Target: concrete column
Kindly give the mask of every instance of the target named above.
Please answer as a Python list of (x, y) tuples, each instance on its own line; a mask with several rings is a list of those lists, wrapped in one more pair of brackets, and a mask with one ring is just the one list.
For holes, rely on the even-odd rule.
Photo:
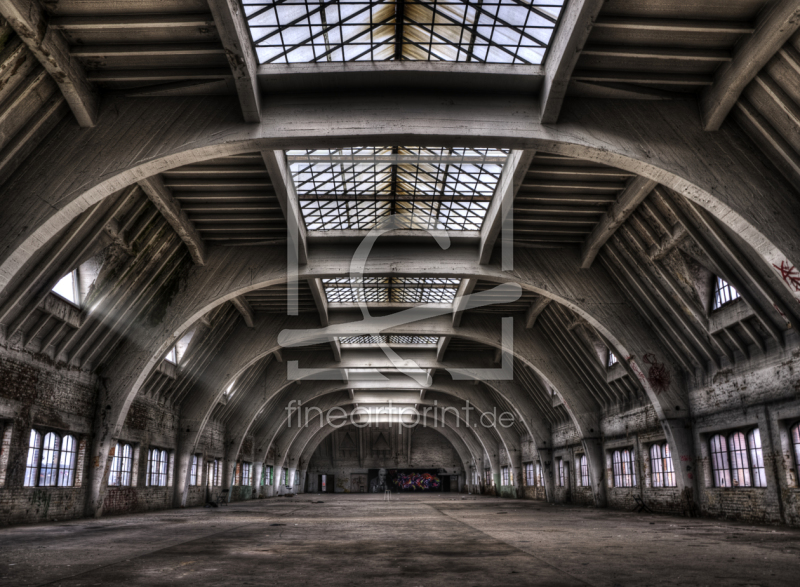
[(521, 465), (522, 455), (520, 450), (512, 450), (509, 454), (509, 464), (513, 477), (512, 483), (514, 490), (514, 496), (519, 499), (523, 496), (522, 473), (522, 463)]
[[(602, 442), (599, 438), (587, 438), (582, 440), (582, 444), (587, 458), (590, 481), (592, 485), (592, 490), (596, 507), (607, 507), (608, 503), (605, 479), (605, 460)], [(575, 459), (572, 460), (574, 465)]]
[(223, 488), (227, 488), (229, 490), (227, 500), (229, 503), (231, 500), (232, 490), (237, 462), (235, 459), (225, 459), (223, 471)]
[(186, 434), (182, 432), (178, 434), (177, 448), (175, 454), (175, 467), (174, 490), (173, 503), (174, 507), (185, 507), (187, 503), (191, 462), (191, 458), (194, 448), (193, 444)]
[(695, 471), (695, 450), (692, 426), (689, 419), (666, 419), (661, 422), (669, 445), (674, 466), (677, 486), (681, 493), (681, 498), (684, 505), (691, 514), (699, 511), (697, 487), (697, 475)]
[(253, 464), (254, 485), (253, 488), (253, 498), (256, 499), (261, 497), (261, 493), (262, 489), (261, 480), (263, 472), (264, 467), (262, 462), (258, 461)]
[[(107, 490), (110, 467), (111, 449), (116, 446), (116, 439), (100, 434), (96, 424), (95, 432), (92, 442), (92, 449), (87, 483), (88, 489), (87, 493), (86, 514), (97, 518), (102, 517), (103, 509), (103, 503)], [(146, 451), (140, 458), (146, 458)]]
[(297, 494), (301, 494), (305, 493), (305, 484), (307, 472), (307, 469), (304, 469), (300, 471), (299, 481), (299, 485), (297, 489)]

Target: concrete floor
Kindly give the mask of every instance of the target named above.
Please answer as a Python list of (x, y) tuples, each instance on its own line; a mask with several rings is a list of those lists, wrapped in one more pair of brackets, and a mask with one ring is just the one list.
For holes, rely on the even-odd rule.
[(86, 586), (121, 584), (132, 586), (175, 585), (387, 585), (407, 587), (443, 585), (593, 585), (597, 586), (716, 585), (800, 585), (800, 530), (554, 505), (539, 502), (446, 494), (404, 495), (389, 504), (372, 495), (325, 494), (244, 502), (214, 510), (200, 508), (0, 529), (0, 584)]

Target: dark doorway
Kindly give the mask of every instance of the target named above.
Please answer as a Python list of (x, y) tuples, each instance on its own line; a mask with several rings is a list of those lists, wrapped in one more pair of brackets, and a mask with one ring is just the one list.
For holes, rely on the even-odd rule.
[(452, 490), (450, 489), (451, 483), (451, 477), (448, 475), (443, 475), (442, 478), (442, 491), (445, 492), (449, 492)]

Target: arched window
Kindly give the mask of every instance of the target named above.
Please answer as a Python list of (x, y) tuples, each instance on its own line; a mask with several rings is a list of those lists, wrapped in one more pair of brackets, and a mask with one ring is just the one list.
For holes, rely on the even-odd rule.
[(24, 486), (33, 487), (37, 485), (42, 437), (40, 433), (35, 430), (31, 430), (29, 441), (29, 446), (26, 467), (26, 472)]
[(56, 486), (67, 487), (74, 485), (76, 464), (77, 442), (73, 436), (66, 434), (63, 438), (54, 432), (50, 432), (42, 437), (41, 433), (35, 430), (31, 430), (26, 467), (24, 486), (31, 487), (39, 486), (44, 487)]
[(762, 447), (759, 429), (756, 428), (749, 431), (747, 438), (748, 445), (750, 453), (750, 462), (752, 474), (753, 485), (756, 487), (767, 487)]
[(729, 436), (728, 440), (730, 455), (730, 460), (733, 486), (748, 487), (752, 485), (751, 481), (746, 438), (742, 432), (735, 432)]
[(147, 483), (148, 486), (162, 487), (167, 485), (168, 454), (166, 450), (155, 448), (151, 448), (148, 452), (148, 460)]
[(652, 445), (650, 449), (651, 470), (652, 484), (653, 487), (676, 487), (676, 481), (674, 467), (668, 442)]
[(42, 447), (41, 462), (39, 480), (39, 486), (56, 486), (58, 479), (58, 457), (60, 448), (61, 440), (57, 434), (50, 432), (45, 435)]
[(627, 448), (620, 450), (615, 450), (612, 456), (614, 486), (619, 487), (632, 487), (636, 485), (633, 457), (633, 452)]
[(588, 468), (588, 460), (585, 454), (578, 456), (577, 461), (577, 470), (579, 482), (579, 485), (583, 487), (589, 487), (590, 485), (589, 475)]
[(714, 483), (714, 487), (731, 487), (730, 471), (728, 457), (727, 441), (723, 435), (717, 434), (710, 439), (711, 457), (711, 461)]
[(795, 464), (797, 472), (798, 477), (798, 481), (800, 481), (800, 421), (792, 427), (791, 432), (792, 444), (793, 442), (795, 457)]
[(130, 444), (125, 444), (117, 442), (109, 476), (109, 486), (130, 486), (132, 473), (133, 450)]

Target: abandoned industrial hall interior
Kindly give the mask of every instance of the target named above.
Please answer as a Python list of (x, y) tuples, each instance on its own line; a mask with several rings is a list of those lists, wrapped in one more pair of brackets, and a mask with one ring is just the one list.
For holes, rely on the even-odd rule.
[(798, 586), (800, 578), (800, 0), (0, 0), (0, 585), (381, 585)]

